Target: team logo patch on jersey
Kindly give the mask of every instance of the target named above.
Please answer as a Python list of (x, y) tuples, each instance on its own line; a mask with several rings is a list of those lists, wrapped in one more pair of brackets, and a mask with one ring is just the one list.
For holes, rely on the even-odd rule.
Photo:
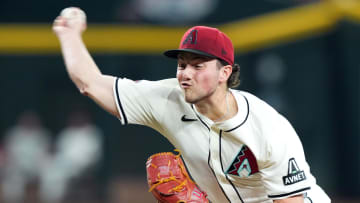
[(300, 170), (294, 158), (290, 158), (288, 164), (288, 174), (287, 176), (283, 176), (283, 181), (284, 185), (289, 185), (305, 180), (306, 178), (304, 171)]
[(247, 177), (259, 171), (256, 159), (254, 155), (250, 149), (247, 146), (243, 145), (243, 146), (228, 169), (227, 168), (226, 174), (229, 174), (241, 177)]

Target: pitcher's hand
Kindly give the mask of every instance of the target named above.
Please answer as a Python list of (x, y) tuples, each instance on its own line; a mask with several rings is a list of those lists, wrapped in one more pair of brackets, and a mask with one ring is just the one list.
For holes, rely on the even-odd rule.
[(86, 19), (86, 14), (81, 9), (74, 7), (70, 7), (62, 10), (60, 14), (54, 21), (53, 26), (53, 30), (58, 37), (59, 38), (64, 35), (72, 34), (77, 35), (81, 35), (84, 30), (85, 32), (87, 26)]

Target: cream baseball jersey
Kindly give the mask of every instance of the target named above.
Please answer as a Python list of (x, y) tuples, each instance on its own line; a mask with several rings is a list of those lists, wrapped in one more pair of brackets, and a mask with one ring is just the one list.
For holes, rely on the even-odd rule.
[(299, 194), (304, 194), (305, 202), (322, 203), (330, 202), (329, 198), (317, 184), (315, 179), (311, 173), (305, 158), (302, 145), (296, 133), (287, 120), (266, 103), (249, 93), (230, 89), (236, 100), (238, 107), (238, 113), (232, 118), (223, 122), (215, 123), (197, 111), (195, 106), (186, 102), (176, 79), (169, 79), (158, 81), (135, 81), (117, 78), (114, 82), (114, 94), (120, 117), (121, 124), (139, 124), (153, 128), (168, 139), (176, 148), (182, 150), (182, 156), (191, 175), (202, 190), (206, 191), (211, 202), (220, 203), (230, 202), (234, 203), (270, 202), (274, 199), (280, 199)]

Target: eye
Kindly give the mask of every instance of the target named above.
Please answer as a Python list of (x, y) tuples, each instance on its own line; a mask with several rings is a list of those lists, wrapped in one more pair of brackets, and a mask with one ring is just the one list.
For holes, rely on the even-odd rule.
[(178, 69), (182, 70), (185, 69), (186, 65), (185, 63), (178, 63)]
[(202, 63), (198, 63), (193, 66), (197, 69), (200, 69), (204, 67), (204, 64)]

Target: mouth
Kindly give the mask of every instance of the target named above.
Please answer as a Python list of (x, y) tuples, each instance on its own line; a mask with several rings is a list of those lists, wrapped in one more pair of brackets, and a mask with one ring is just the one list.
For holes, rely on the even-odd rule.
[(180, 82), (180, 85), (183, 89), (187, 89), (191, 87), (191, 84), (188, 82)]

